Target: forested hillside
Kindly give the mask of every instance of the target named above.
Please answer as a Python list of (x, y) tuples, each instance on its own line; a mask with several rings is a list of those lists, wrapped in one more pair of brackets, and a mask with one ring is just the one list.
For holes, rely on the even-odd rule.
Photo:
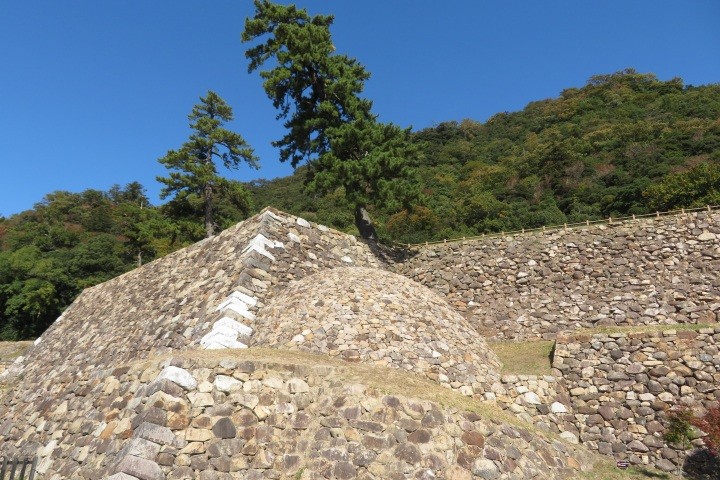
[[(410, 211), (392, 212), (377, 209), (373, 212), (384, 238), (407, 242), (416, 242), (496, 231), (535, 227), (710, 204), (720, 204), (720, 85), (686, 86), (680, 78), (662, 82), (653, 75), (627, 70), (615, 74), (593, 76), (583, 88), (565, 89), (558, 98), (530, 103), (523, 111), (497, 114), (484, 123), (469, 120), (447, 122), (416, 132), (413, 137), (424, 153), (416, 172), (424, 194), (420, 204)], [(294, 176), (275, 180), (254, 182), (251, 189), (258, 207), (268, 204), (343, 229), (352, 229), (352, 220), (339, 194), (329, 198), (308, 198), (302, 195), (303, 171), (298, 171)]]
[[(0, 218), (0, 340), (13, 340), (38, 336), (83, 289), (114, 277), (135, 267), (202, 239), (205, 233), (202, 221), (203, 200), (198, 195), (188, 195), (183, 202), (171, 201), (160, 207), (151, 206), (140, 183), (134, 182), (123, 187), (115, 186), (106, 192), (90, 189), (80, 193), (58, 191), (49, 194), (32, 209), (6, 219)], [(232, 181), (234, 186), (217, 196), (215, 209), (219, 225), (224, 229), (248, 216), (247, 192)]]
[[(564, 90), (558, 98), (534, 102), (519, 112), (497, 114), (484, 123), (468, 120), (447, 122), (412, 133), (412, 140), (421, 152), (414, 170), (422, 194), (418, 204), (408, 210), (396, 211), (375, 207), (372, 211), (381, 239), (411, 242), (458, 237), (492, 231), (511, 230), (720, 203), (720, 84), (696, 87), (683, 85), (682, 80), (659, 81), (655, 76), (628, 71), (592, 77), (584, 87)], [(0, 220), (0, 340), (34, 337), (43, 331), (82, 290), (201, 239), (207, 231), (203, 223), (203, 195), (193, 192), (152, 207), (139, 182), (107, 191), (87, 190), (81, 193), (52, 192), (31, 210)], [(326, 195), (304, 193), (306, 167), (301, 167), (291, 176), (270, 181), (258, 180), (244, 186), (225, 180), (214, 198), (213, 212), (218, 228), (225, 228), (268, 205), (346, 231), (356, 233), (352, 205), (341, 188)]]

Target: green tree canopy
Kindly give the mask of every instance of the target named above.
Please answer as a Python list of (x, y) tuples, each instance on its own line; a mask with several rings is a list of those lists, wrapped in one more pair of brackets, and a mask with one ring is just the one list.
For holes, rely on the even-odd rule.
[(363, 237), (373, 234), (363, 222), (365, 205), (372, 204), (395, 208), (401, 204), (409, 204), (416, 196), (415, 182), (409, 181), (414, 173), (407, 162), (416, 156), (418, 150), (409, 140), (409, 132), (394, 125), (379, 123), (371, 110), (373, 102), (360, 96), (370, 75), (358, 61), (345, 55), (336, 54), (330, 32), (333, 16), (310, 16), (304, 9), (272, 3), (268, 0), (255, 0), (255, 17), (246, 19), (242, 38), (244, 42), (264, 41), (247, 50), (246, 55), (250, 61), (249, 73), (271, 64), (270, 68), (260, 72), (265, 92), (279, 111), (278, 118), (284, 119), (287, 133), (273, 144), (280, 148), (281, 161), (290, 161), (294, 168), (302, 161), (307, 161), (307, 192), (326, 194), (342, 187), (348, 199), (356, 207), (356, 223)]
[(162, 199), (175, 194), (175, 200), (186, 201), (192, 195), (202, 198), (205, 231), (207, 238), (214, 234), (216, 226), (213, 212), (215, 193), (228, 187), (228, 182), (218, 175), (216, 161), (220, 161), (226, 169), (237, 169), (242, 161), (254, 169), (259, 165), (252, 149), (241, 136), (222, 127), (227, 122), (233, 120), (232, 108), (214, 92), (209, 91), (206, 96), (200, 98), (201, 103), (194, 106), (190, 115), (188, 116), (193, 133), (179, 150), (171, 150), (159, 161), (170, 170), (169, 177), (157, 177), (157, 180), (165, 185), (161, 192)]
[(132, 268), (141, 261), (152, 260), (184, 245), (188, 240), (175, 235), (176, 223), (163, 216), (160, 210), (150, 204), (140, 183), (134, 182), (122, 187), (115, 185), (107, 192), (91, 189), (78, 193), (59, 191), (49, 194), (31, 210), (15, 215), (0, 223), (0, 340), (11, 340), (38, 336), (83, 289), (109, 279)]

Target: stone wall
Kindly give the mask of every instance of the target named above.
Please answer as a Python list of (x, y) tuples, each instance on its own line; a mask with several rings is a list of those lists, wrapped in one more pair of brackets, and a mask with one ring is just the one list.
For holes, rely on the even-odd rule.
[[(39, 473), (48, 480), (74, 479), (149, 480), (193, 479), (212, 480), (286, 478), (319, 479), (391, 479), (398, 478), (468, 480), (472, 478), (545, 479), (573, 478), (580, 469), (589, 467), (598, 459), (584, 450), (508, 422), (486, 410), (483, 415), (405, 395), (386, 393), (370, 378), (361, 383), (353, 379), (352, 367), (326, 364), (322, 357), (309, 357), (299, 364), (270, 360), (275, 354), (270, 350), (264, 360), (226, 350), (213, 356), (200, 351), (179, 357), (141, 362), (111, 371), (96, 372), (102, 380), (86, 390), (86, 397), (64, 402), (44, 415), (29, 417), (26, 430), (12, 430), (5, 440), (38, 445)], [(403, 377), (370, 376), (394, 385), (395, 391), (403, 391)], [(432, 397), (434, 388), (445, 390), (428, 382), (425, 398)], [(446, 391), (438, 395), (456, 395), (461, 403), (466, 397)]]
[[(563, 478), (593, 460), (573, 441), (638, 464), (656, 461), (667, 470), (681, 464), (680, 452), (658, 445), (663, 409), (679, 401), (708, 402), (718, 398), (718, 329), (648, 335), (559, 336), (554, 376), (497, 379), (497, 364), (482, 347), (476, 357), (462, 348), (485, 344), (480, 335), (458, 317), (458, 331), (448, 332), (453, 306), (465, 313), (476, 329), (498, 338), (554, 337), (558, 331), (581, 326), (715, 322), (720, 311), (720, 258), (718, 213), (701, 213), (634, 223), (433, 247), (391, 267), (443, 294), (425, 318), (419, 313), (432, 294), (404, 280), (381, 291), (344, 285), (348, 292), (329, 292), (345, 299), (359, 297), (369, 306), (357, 328), (339, 324), (357, 311), (338, 302), (338, 328), (326, 326), (320, 297), (302, 294), (317, 273), (347, 266), (376, 268), (378, 278), (391, 279), (384, 254), (355, 238), (267, 208), (260, 214), (214, 237), (85, 291), (23, 357), (0, 375), (7, 391), (0, 400), (0, 453), (39, 454), (45, 479), (95, 479), (110, 475), (115, 480), (187, 478), (406, 478)], [(375, 360), (410, 370), (426, 361), (436, 381), (468, 395), (481, 394), (549, 433), (549, 438), (491, 415), (482, 415), (409, 397), (384, 393), (363, 381), (360, 388), (340, 375), (337, 365), (236, 361), (236, 350), (254, 344), (287, 349), (298, 343), (298, 337), (322, 336), (345, 348), (387, 335), (389, 348), (404, 347)], [(372, 305), (396, 289), (416, 294), (410, 307), (388, 297), (383, 312), (396, 314), (398, 327), (389, 334), (373, 326)], [(316, 311), (317, 331), (296, 330), (295, 319), (281, 315), (290, 302), (298, 314), (307, 300)], [(429, 331), (460, 361), (440, 361), (440, 370), (422, 351)], [(355, 364), (373, 370), (369, 377), (422, 380), (407, 372)], [(468, 370), (484, 359), (483, 382)], [(461, 395), (429, 382), (434, 395)], [(152, 360), (159, 355), (174, 355), (175, 361)], [(193, 357), (177, 356), (191, 348)], [(373, 359), (369, 342), (365, 359)]]
[[(0, 401), (0, 454), (16, 447), (32, 455), (37, 447), (47, 445), (47, 432), (51, 430), (55, 441), (64, 443), (69, 452), (61, 478), (71, 478), (75, 468), (85, 460), (93, 433), (108, 415), (131, 400), (134, 387), (117, 398), (104, 395), (106, 379), (128, 362), (197, 347), (207, 349), (244, 348), (254, 332), (253, 323), (256, 313), (277, 290), (282, 290), (290, 281), (321, 270), (350, 265), (378, 267), (381, 263), (369, 247), (352, 237), (267, 208), (258, 215), (217, 235), (85, 291), (35, 343), (22, 359), (0, 374), (0, 381), (5, 383)], [(103, 443), (94, 446), (103, 451), (107, 446)], [(63, 420), (67, 415), (74, 419), (69, 424)], [(86, 412), (77, 417), (67, 412)]]
[(62, 383), (72, 376), (91, 373), (94, 369), (200, 344), (214, 348), (229, 335), (213, 335), (214, 331), (227, 331), (213, 328), (218, 321), (228, 318), (222, 325), (235, 325), (228, 320), (241, 322), (252, 329), (254, 314), (272, 294), (292, 280), (321, 270), (347, 265), (378, 266), (379, 262), (369, 248), (352, 237), (303, 220), (266, 209), (260, 214), (214, 236), (94, 287), (86, 289), (38, 340), (26, 354), (23, 364), (27, 378), (42, 378), (51, 370)]
[(499, 407), (509, 411), (530, 424), (534, 425), (541, 430), (555, 433), (571, 443), (578, 443), (579, 430), (573, 419), (574, 408), (572, 400), (565, 387), (565, 383), (562, 376), (548, 375), (503, 375), (501, 379), (501, 388), (497, 390), (495, 399)]
[(257, 331), (250, 345), (282, 349), (316, 352), (354, 362), (366, 363), (418, 373), (466, 395), (482, 397), (499, 379), (499, 360), (479, 334), (438, 295), (427, 288), (398, 275), (376, 269), (348, 267), (323, 271), (292, 283), (258, 312), (254, 324)]
[(685, 453), (663, 442), (667, 411), (678, 405), (693, 407), (707, 407), (720, 400), (720, 327), (693, 330), (669, 330), (629, 333), (562, 334), (557, 340), (553, 365), (557, 376), (561, 375), (564, 387), (569, 395), (573, 411), (560, 419), (575, 424), (581, 442), (602, 453), (637, 464), (652, 464), (666, 471), (679, 470), (685, 459)]
[(449, 243), (419, 248), (412, 257), (395, 265), (396, 271), (427, 286), (444, 295), (450, 304), (462, 312), (477, 329), (489, 339), (553, 338), (558, 331), (599, 326), (717, 322), (720, 315), (720, 212), (714, 211), (572, 229)]

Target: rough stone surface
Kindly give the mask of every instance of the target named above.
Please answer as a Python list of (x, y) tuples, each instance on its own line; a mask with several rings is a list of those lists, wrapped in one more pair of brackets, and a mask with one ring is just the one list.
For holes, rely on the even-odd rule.
[(198, 384), (189, 372), (174, 366), (167, 366), (162, 370), (157, 379), (160, 380), (166, 379), (175, 383), (187, 390), (194, 390)]
[[(103, 478), (226, 479), (294, 478), (302, 468), (302, 478), (491, 478), (499, 470), (501, 478), (575, 478), (578, 469), (595, 461), (589, 450), (670, 471), (682, 465), (687, 454), (662, 443), (666, 410), (678, 404), (703, 407), (718, 399), (720, 330), (714, 326), (693, 331), (666, 330), (650, 334), (557, 334), (581, 327), (717, 322), (720, 311), (720, 213), (710, 212), (534, 235), (506, 237), (427, 248), (401, 262), (381, 249), (301, 219), (269, 209), (216, 236), (85, 291), (31, 348), (0, 374), (4, 392), (0, 400), (0, 454), (39, 455), (38, 474), (51, 480)], [(335, 365), (282, 362), (258, 362), (226, 349), (262, 342), (284, 350), (304, 349), (367, 365), (382, 379), (386, 366), (409, 370), (457, 391), (446, 394), (484, 397), (528, 422), (526, 428), (415, 398), (383, 395), (368, 385), (347, 382)], [(484, 346), (483, 333), (496, 339), (557, 338), (553, 376), (498, 376), (497, 360)], [(315, 321), (313, 329), (290, 324), (280, 316), (263, 316), (285, 302), (292, 303), (294, 322)], [(160, 376), (170, 366), (187, 372), (195, 382)], [(192, 351), (197, 360), (176, 353), (201, 346), (218, 349), (201, 362), (203, 350)], [(334, 276), (350, 265), (356, 270), (355, 284)], [(412, 282), (381, 270), (400, 272), (435, 291), (442, 299)], [(305, 278), (308, 295), (304, 298), (295, 290)], [(269, 320), (284, 325), (280, 332), (267, 328)], [(543, 436), (543, 429), (557, 434), (567, 442)], [(325, 282), (326, 290), (311, 284)]]
[(717, 210), (642, 220), (528, 234), (496, 237), (475, 241), (453, 242), (420, 248), (415, 256), (395, 265), (396, 271), (444, 295), (448, 302), (464, 314), (471, 324), (489, 339), (553, 338), (561, 330), (600, 326), (720, 322), (720, 214)]
[(481, 394), (499, 380), (499, 361), (480, 336), (442, 299), (429, 289), (398, 275), (373, 269), (351, 267), (328, 270), (308, 277), (290, 285), (265, 307), (259, 311), (256, 322), (258, 333), (253, 339), (254, 346), (300, 350), (322, 353), (352, 362), (362, 362), (404, 369), (421, 374), (455, 389), (466, 386), (471, 388), (470, 393)]
[[(356, 266), (379, 267), (382, 261), (367, 245), (350, 236), (305, 222), (296, 223), (297, 218), (267, 209), (259, 214), (210, 238), (97, 286), (86, 289), (26, 354), (3, 373), (7, 391), (0, 399), (0, 454), (33, 454), (54, 440), (58, 443), (38, 464), (44, 479), (77, 478), (81, 470), (94, 479), (110, 473), (110, 458), (117, 456), (138, 426), (136, 417), (143, 415), (174, 430), (188, 429), (197, 409), (222, 408), (209, 392), (214, 390), (213, 380), (200, 375), (196, 386), (189, 380), (157, 378), (163, 369), (179, 365), (156, 364), (129, 383), (121, 380), (127, 373), (128, 363), (195, 347), (217, 324), (225, 330), (234, 325), (239, 339), (250, 331), (255, 313), (276, 290), (281, 290), (290, 282), (321, 270), (347, 265), (341, 258), (351, 258)], [(141, 408), (148, 397), (166, 414), (163, 420)], [(224, 375), (249, 374), (250, 365), (239, 364), (235, 371), (225, 370)], [(180, 456), (184, 468), (199, 460), (189, 456)], [(251, 405), (265, 400), (246, 396), (243, 403)], [(300, 242), (287, 242), (288, 232), (296, 235)], [(264, 408), (257, 414), (265, 417), (270, 414)], [(239, 329), (231, 320), (248, 327)]]
[[(669, 410), (682, 406), (698, 409), (710, 407), (720, 399), (720, 326), (690, 330), (675, 330), (670, 327), (665, 330), (628, 333), (560, 334), (556, 343), (553, 363), (554, 371), (562, 380), (562, 389), (555, 392), (559, 395), (565, 392), (573, 406), (575, 423), (582, 442), (593, 448), (600, 448), (600, 443), (611, 444), (615, 458), (643, 464), (660, 462), (664, 470), (668, 470), (668, 462), (672, 462), (676, 471), (681, 469), (685, 460), (684, 452), (671, 445), (666, 445), (662, 438)], [(555, 430), (562, 429), (565, 422), (565, 417), (550, 417), (534, 419), (556, 424)], [(586, 378), (581, 375), (582, 370), (591, 367), (594, 374)]]
[(134, 456), (125, 456), (117, 467), (118, 473), (124, 473), (142, 480), (165, 480), (165, 475), (159, 466), (159, 465), (152, 461)]

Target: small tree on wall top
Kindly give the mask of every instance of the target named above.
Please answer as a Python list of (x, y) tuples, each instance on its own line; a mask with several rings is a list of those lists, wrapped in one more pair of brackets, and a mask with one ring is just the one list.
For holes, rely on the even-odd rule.
[(228, 183), (218, 175), (216, 161), (221, 162), (226, 169), (237, 169), (243, 161), (253, 168), (258, 168), (258, 159), (241, 135), (223, 128), (226, 122), (233, 120), (232, 108), (213, 91), (209, 91), (206, 96), (200, 98), (200, 103), (194, 106), (189, 116), (190, 126), (194, 132), (179, 150), (171, 150), (159, 161), (170, 170), (169, 177), (157, 177), (157, 180), (165, 185), (161, 192), (161, 197), (165, 198), (174, 194), (176, 200), (181, 200), (193, 194), (203, 197), (204, 223), (207, 238), (215, 233), (215, 222), (213, 218), (213, 209), (214, 195)]

